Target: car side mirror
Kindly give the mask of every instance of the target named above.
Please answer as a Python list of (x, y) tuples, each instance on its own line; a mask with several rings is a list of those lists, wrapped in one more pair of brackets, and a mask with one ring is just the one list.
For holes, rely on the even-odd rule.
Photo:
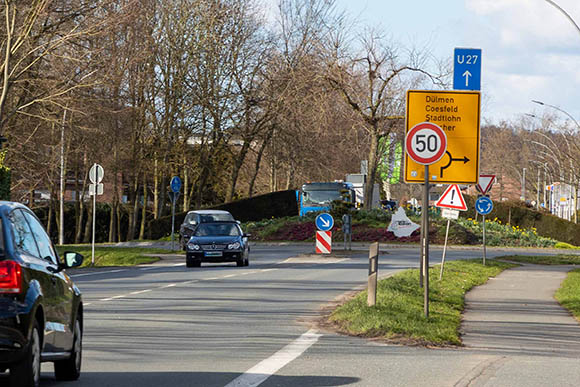
[(83, 261), (84, 257), (80, 254), (75, 252), (65, 252), (64, 255), (64, 267), (67, 268), (77, 267), (81, 265)]
[(251, 236), (252, 235), (248, 233), (244, 233), (242, 236), (245, 238), (250, 238)]

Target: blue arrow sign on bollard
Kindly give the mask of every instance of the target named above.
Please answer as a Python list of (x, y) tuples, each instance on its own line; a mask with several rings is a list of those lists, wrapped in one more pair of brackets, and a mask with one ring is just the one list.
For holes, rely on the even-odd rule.
[(171, 180), (171, 181), (170, 185), (173, 192), (179, 192), (182, 184), (180, 177), (176, 176), (174, 176)]
[(453, 89), (458, 90), (481, 90), (481, 61), (482, 51), (481, 49), (461, 48), (455, 48), (454, 53), (454, 66)]
[(317, 216), (315, 222), (316, 225), (319, 231), (329, 231), (333, 228), (334, 222), (334, 220), (332, 216), (328, 213), (322, 213)]
[(493, 209), (493, 204), (492, 200), (488, 197), (484, 196), (480, 196), (476, 201), (475, 206), (477, 212), (482, 215), (486, 215), (490, 213)]

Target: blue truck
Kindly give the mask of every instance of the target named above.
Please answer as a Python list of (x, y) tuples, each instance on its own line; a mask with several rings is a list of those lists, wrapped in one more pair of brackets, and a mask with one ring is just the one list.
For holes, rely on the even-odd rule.
[(345, 200), (355, 203), (355, 193), (352, 183), (344, 182), (317, 182), (315, 183), (307, 183), (302, 186), (301, 189), (296, 191), (297, 199), (299, 210), (299, 215), (303, 216), (310, 212), (329, 211), (333, 200)]

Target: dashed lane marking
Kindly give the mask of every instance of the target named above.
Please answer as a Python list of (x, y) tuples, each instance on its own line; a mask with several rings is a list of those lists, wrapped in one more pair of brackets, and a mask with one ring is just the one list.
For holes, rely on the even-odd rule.
[(257, 387), (283, 367), (302, 355), (305, 351), (318, 341), (322, 335), (313, 330), (309, 330), (297, 339), (280, 350), (270, 357), (262, 361), (228, 384), (224, 387)]

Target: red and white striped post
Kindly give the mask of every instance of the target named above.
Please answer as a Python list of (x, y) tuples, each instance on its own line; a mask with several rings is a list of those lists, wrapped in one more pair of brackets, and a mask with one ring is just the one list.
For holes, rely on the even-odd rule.
[(317, 231), (316, 236), (316, 254), (330, 254), (332, 249), (332, 231)]

